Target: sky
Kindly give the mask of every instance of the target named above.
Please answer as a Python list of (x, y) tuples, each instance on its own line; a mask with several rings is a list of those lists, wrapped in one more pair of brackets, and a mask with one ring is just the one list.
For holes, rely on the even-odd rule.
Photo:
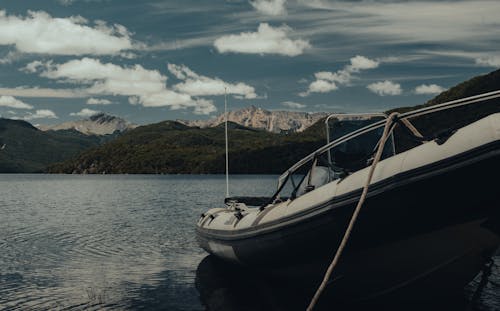
[(0, 116), (7, 118), (23, 119), (34, 124), (55, 124), (87, 117), (98, 112), (105, 112), (139, 124), (146, 124), (173, 119), (208, 119), (224, 111), (224, 93), (231, 111), (252, 105), (270, 110), (291, 110), (309, 112), (376, 112), (398, 107), (422, 104), (444, 90), (472, 77), (500, 68), (500, 0), (453, 1), (417, 1), (387, 0), (381, 1), (269, 0), (6, 0), (0, 3)]

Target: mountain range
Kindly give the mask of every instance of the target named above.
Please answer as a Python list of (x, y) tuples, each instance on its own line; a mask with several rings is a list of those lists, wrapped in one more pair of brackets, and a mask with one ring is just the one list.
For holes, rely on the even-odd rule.
[[(329, 114), (324, 112), (318, 112), (314, 113), (290, 111), (271, 111), (253, 106), (242, 109), (228, 112), (227, 117), (228, 121), (247, 127), (264, 130), (275, 133), (288, 132), (301, 132), (308, 128), (319, 120), (324, 118)], [(194, 126), (202, 128), (214, 127), (225, 121), (225, 113), (208, 120), (177, 120), (177, 122), (193, 127)]]
[[(291, 111), (270, 111), (252, 106), (242, 109), (228, 112), (228, 121), (247, 127), (264, 130), (275, 133), (290, 132), (301, 132), (329, 114), (321, 111), (314, 113)], [(106, 135), (115, 133), (117, 131), (121, 133), (135, 128), (139, 126), (119, 117), (101, 112), (84, 119), (75, 121), (70, 121), (54, 125), (36, 125), (42, 131), (74, 130), (86, 135)], [(175, 121), (190, 127), (208, 128), (217, 126), (225, 121), (225, 114), (220, 115), (207, 120), (177, 120)]]

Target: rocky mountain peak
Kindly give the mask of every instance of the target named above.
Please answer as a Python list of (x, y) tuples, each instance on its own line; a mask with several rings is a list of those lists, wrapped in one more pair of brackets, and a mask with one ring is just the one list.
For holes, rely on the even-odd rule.
[(71, 121), (56, 125), (49, 126), (45, 125), (40, 125), (39, 128), (44, 131), (51, 130), (65, 130), (72, 129), (87, 135), (104, 135), (111, 134), (117, 131), (122, 132), (137, 127), (137, 125), (129, 122), (122, 118), (104, 113), (100, 112), (82, 120)]

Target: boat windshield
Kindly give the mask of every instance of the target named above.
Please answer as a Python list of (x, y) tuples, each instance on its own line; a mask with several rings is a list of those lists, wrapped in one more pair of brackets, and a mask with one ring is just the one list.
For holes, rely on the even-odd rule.
[[(327, 155), (329, 167), (336, 171), (342, 171), (345, 173), (350, 173), (366, 167), (370, 159), (374, 154), (375, 148), (383, 132), (383, 128), (378, 128), (363, 135), (354, 138), (338, 145), (328, 150)], [(327, 139), (327, 143), (334, 141), (346, 135), (376, 122), (386, 119), (386, 115), (381, 113), (379, 114), (337, 114), (331, 115), (326, 119)], [(394, 155), (394, 139), (391, 137), (385, 146), (382, 158)]]
[[(356, 171), (364, 168), (368, 166), (375, 153), (376, 147), (383, 131), (383, 127), (378, 127), (361, 135), (338, 144), (324, 152), (316, 154), (291, 172), (285, 176), (286, 180), (280, 180), (280, 186), (286, 182), (286, 187), (282, 191), (284, 196), (295, 198), (300, 196), (305, 193), (313, 190), (336, 179), (344, 177)], [(327, 144), (353, 132), (369, 125), (385, 119), (386, 114), (336, 114), (329, 116), (326, 120), (327, 140)], [(394, 155), (394, 142), (392, 138), (386, 143), (382, 157), (383, 158)]]

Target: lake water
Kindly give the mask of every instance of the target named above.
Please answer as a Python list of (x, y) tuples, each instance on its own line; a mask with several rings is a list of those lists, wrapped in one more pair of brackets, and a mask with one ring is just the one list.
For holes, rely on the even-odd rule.
[[(210, 207), (220, 205), (225, 192), (225, 176), (159, 176), (25, 175), (0, 175), (0, 310), (44, 310), (48, 309), (101, 310), (145, 309), (150, 310), (204, 310), (195, 282), (197, 268), (207, 254), (197, 246), (193, 227), (200, 214)], [(231, 179), (232, 194), (269, 195), (275, 188), (276, 176), (236, 176)], [(500, 261), (497, 255), (490, 277), (475, 305), (482, 310), (500, 310)], [(472, 292), (480, 281), (478, 277), (466, 292)]]

